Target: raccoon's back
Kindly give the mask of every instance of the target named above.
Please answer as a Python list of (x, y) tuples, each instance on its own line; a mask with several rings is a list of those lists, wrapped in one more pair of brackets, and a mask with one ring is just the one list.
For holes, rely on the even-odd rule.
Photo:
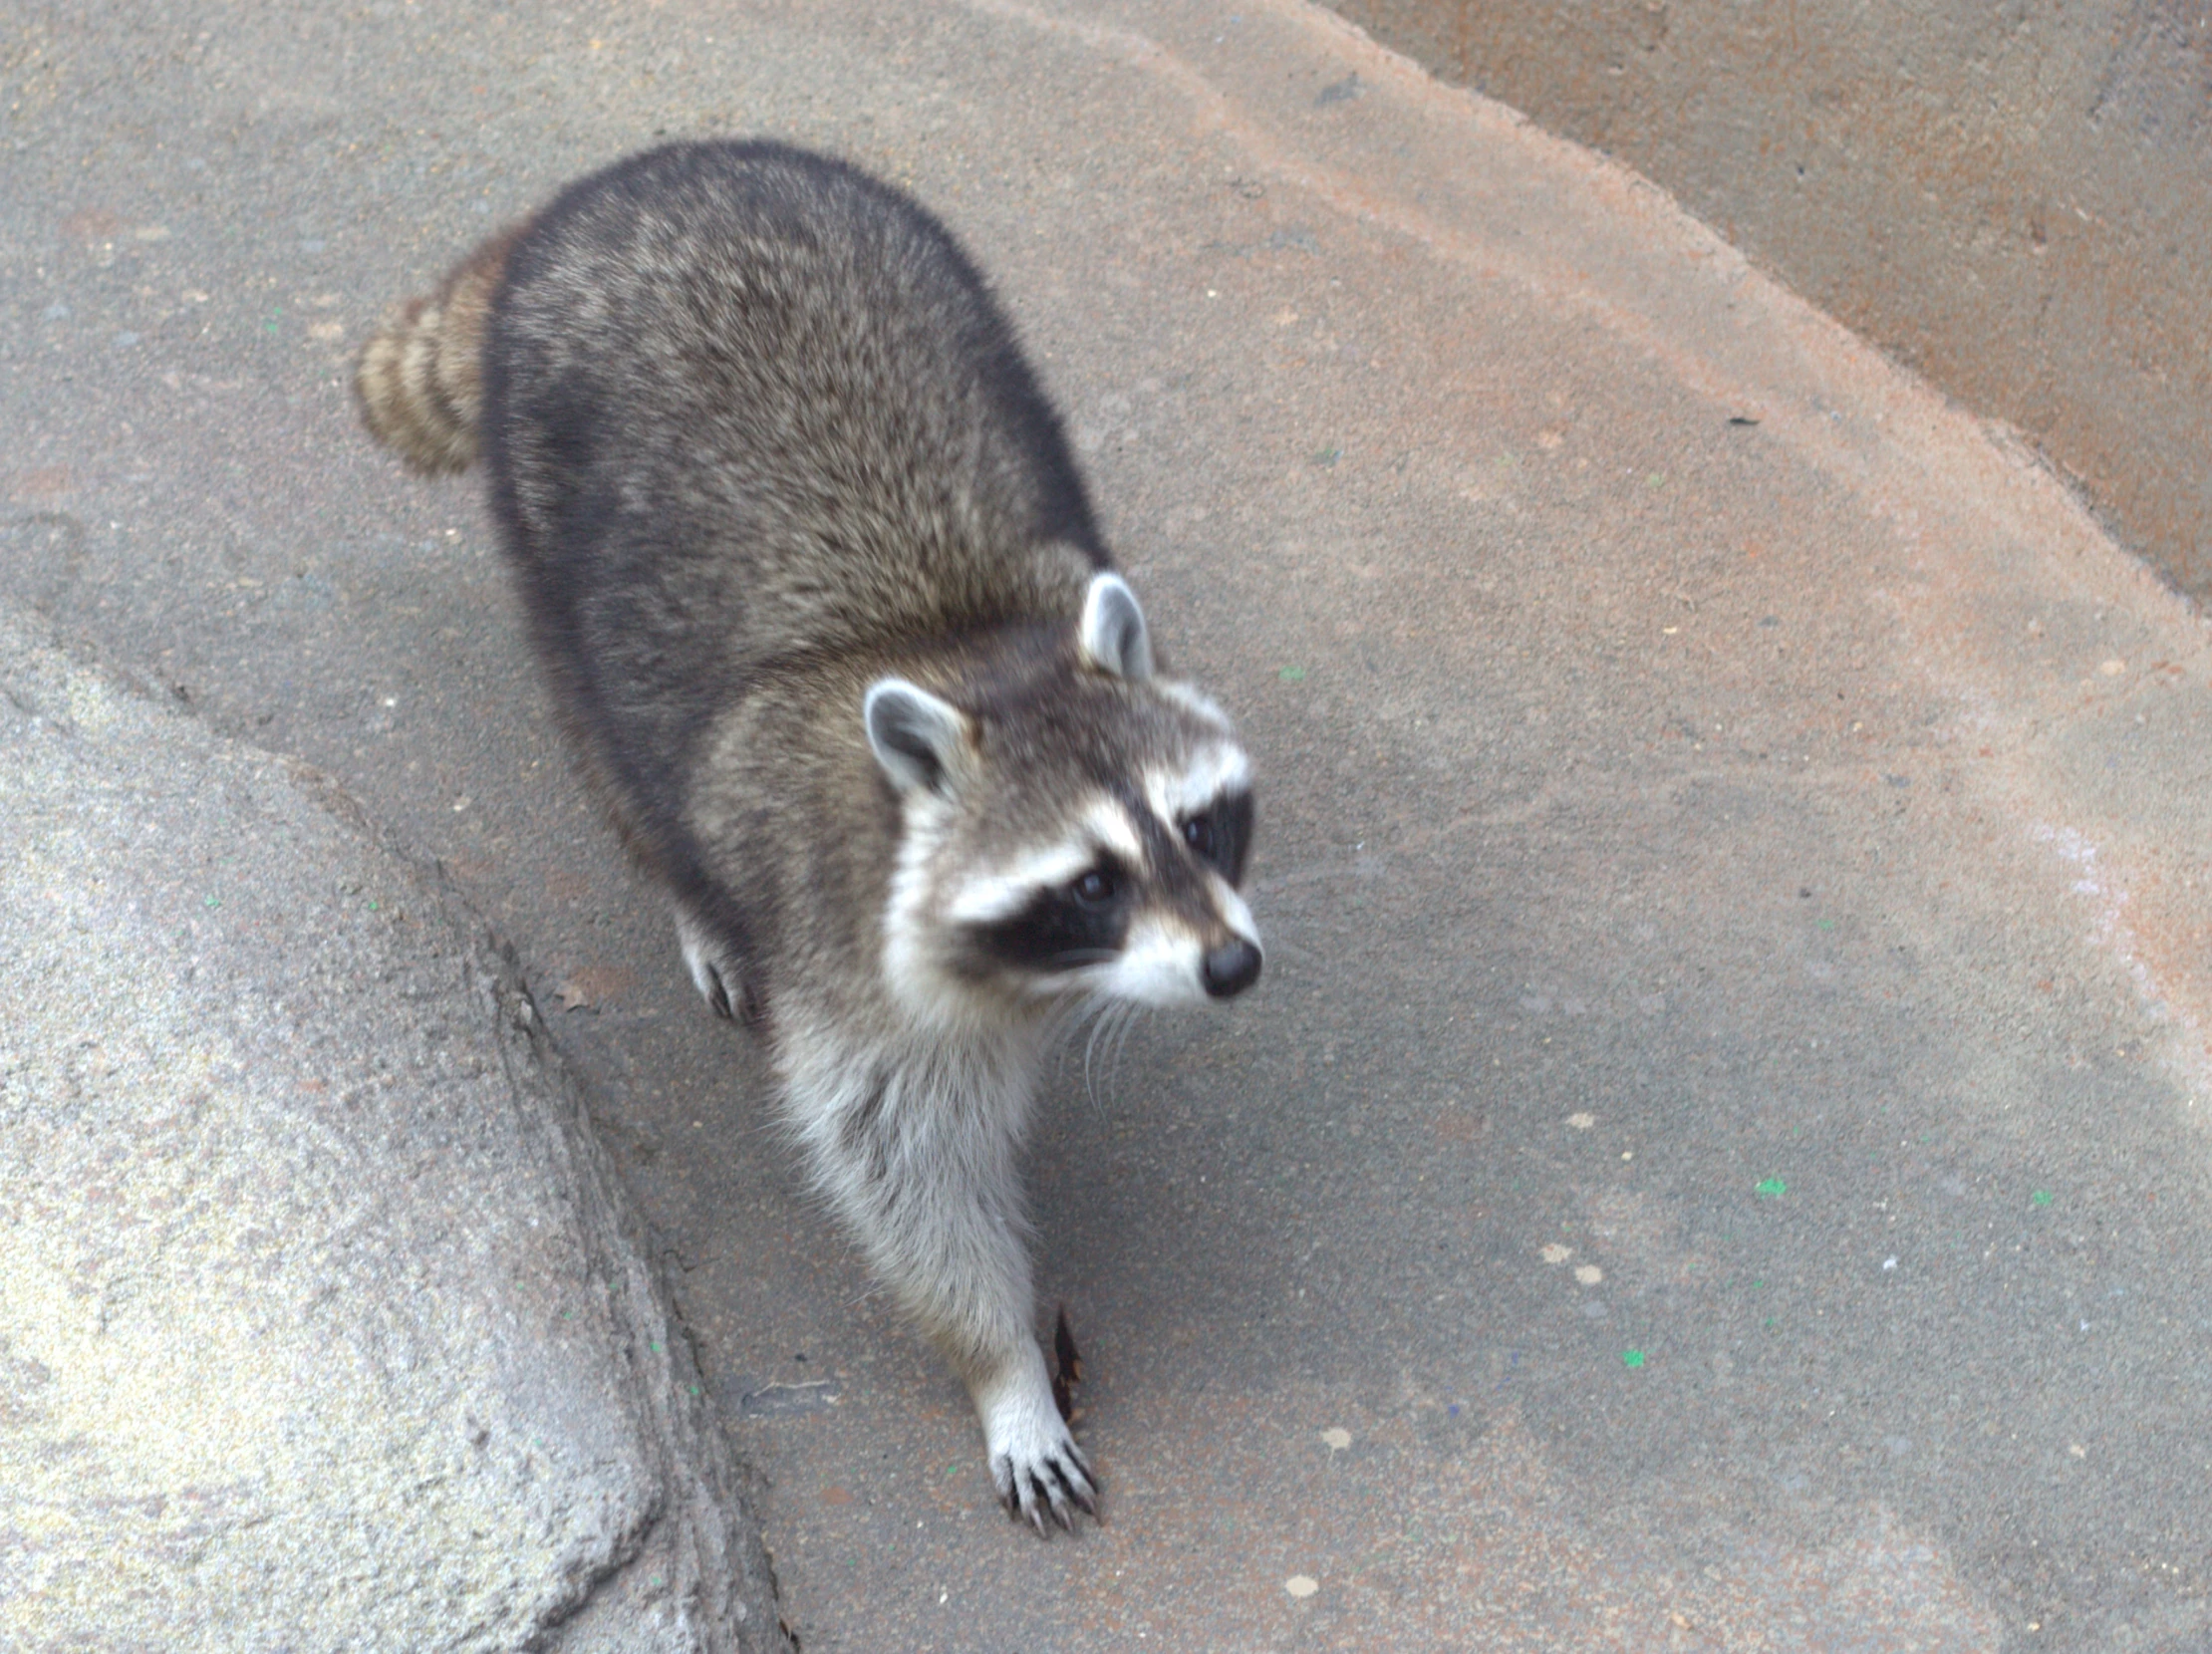
[(668, 753), (768, 661), (893, 647), (898, 639), (1072, 612), (1104, 551), (1058, 422), (981, 281), (945, 229), (902, 194), (841, 163), (771, 144), (712, 143), (651, 151), (571, 187), (535, 220), (511, 252), (485, 350), (484, 448), (541, 646), (578, 718), (608, 741)]

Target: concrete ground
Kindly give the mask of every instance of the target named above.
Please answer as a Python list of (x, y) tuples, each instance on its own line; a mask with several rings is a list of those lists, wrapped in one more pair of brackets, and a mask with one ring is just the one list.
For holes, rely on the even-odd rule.
[[(414, 6), (276, 19), (202, 3), (148, 12), (99, 1), (23, 9), (1, 88), (2, 589), (261, 745), (304, 755), (445, 866), (516, 944), (640, 1201), (670, 1240), (710, 1383), (755, 1465), (786, 1617), (806, 1649), (2200, 1649), (2212, 1632), (2207, 1262), (2207, 733), (2212, 662), (2203, 625), (2024, 454), (1764, 278), (1647, 184), (1384, 54), (1330, 16), (1295, 4)], [(999, 283), (1077, 431), (1107, 523), (1164, 645), (1239, 714), (1264, 773), (1252, 904), (1271, 942), (1266, 980), (1219, 1017), (1149, 1024), (1101, 1071), (1061, 1073), (1035, 1165), (1046, 1292), (1067, 1302), (1089, 1361), (1085, 1437), (1109, 1489), (1108, 1525), (1042, 1546), (996, 1515), (965, 1402), (792, 1188), (766, 1134), (755, 1054), (695, 1002), (663, 920), (570, 778), (535, 686), (474, 491), (410, 482), (353, 427), (345, 365), (379, 308), (567, 176), (668, 133), (762, 132), (834, 148), (909, 184), (953, 221)]]

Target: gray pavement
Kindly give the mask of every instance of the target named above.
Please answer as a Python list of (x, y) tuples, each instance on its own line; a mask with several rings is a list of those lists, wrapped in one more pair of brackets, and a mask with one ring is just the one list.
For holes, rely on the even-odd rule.
[[(6, 77), (0, 590), (184, 696), (218, 727), (327, 768), (510, 934), (638, 1200), (669, 1240), (709, 1386), (755, 1466), (785, 1614), (806, 1648), (2201, 1649), (2212, 1636), (2212, 1521), (2206, 1517), (2207, 686), (2205, 628), (2025, 455), (1765, 279), (1648, 185), (1391, 58), (1327, 15), (1293, 5), (690, 5), (625, 8), (413, 7), (248, 22), (227, 7), (31, 6)], [(352, 428), (344, 366), (378, 309), (563, 179), (659, 135), (756, 131), (837, 149), (910, 185), (951, 220), (997, 280), (1071, 417), (1112, 536), (1165, 646), (1239, 714), (1263, 771), (1253, 907), (1271, 942), (1266, 980), (1222, 1016), (1148, 1024), (1103, 1074), (1062, 1073), (1035, 1162), (1046, 1292), (1067, 1301), (1089, 1360), (1085, 1436), (1110, 1493), (1106, 1527), (1040, 1547), (992, 1508), (965, 1402), (791, 1186), (765, 1129), (756, 1055), (695, 1003), (663, 921), (571, 779), (534, 685), (474, 490), (410, 482)]]

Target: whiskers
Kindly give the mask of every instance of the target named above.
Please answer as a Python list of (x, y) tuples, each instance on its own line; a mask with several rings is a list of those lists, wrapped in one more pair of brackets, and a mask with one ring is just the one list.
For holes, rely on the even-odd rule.
[(1085, 1048), (1085, 1090), (1094, 1107), (1100, 1104), (1094, 1083), (1094, 1061), (1103, 1049), (1107, 1087), (1110, 1095), (1118, 1075), (1121, 1056), (1129, 1034), (1145, 1007), (1134, 1001), (1116, 999), (1108, 1002), (1106, 1010), (1093, 1020)]
[(1102, 1075), (1110, 1097), (1128, 1035), (1146, 1007), (1138, 1002), (1109, 995), (1090, 995), (1075, 1000), (1056, 1017), (1048, 1036), (1059, 1043), (1063, 1063), (1080, 1034), (1082, 1046), (1084, 1093), (1094, 1109), (1102, 1107), (1099, 1084)]

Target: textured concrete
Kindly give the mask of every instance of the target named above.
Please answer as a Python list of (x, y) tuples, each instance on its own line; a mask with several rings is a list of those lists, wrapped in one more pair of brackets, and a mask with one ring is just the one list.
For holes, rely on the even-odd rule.
[(2204, 349), (2204, 299), (2212, 280), (2212, 9), (2198, 0), (2024, 0), (1975, 7), (1914, 0), (1808, 6), (1772, 0), (1334, 0), (1335, 9), (1444, 77), (1503, 100), (1555, 132), (1594, 145), (1663, 184), (1766, 269), (1977, 410), (2012, 422), (2080, 482), (2118, 534), (2201, 602), (2212, 590), (2212, 359)]
[[(762, 1517), (793, 1629), (819, 1650), (1186, 1648), (2199, 1649), (2212, 1623), (2205, 1104), (2212, 652), (2199, 622), (2015, 445), (1758, 272), (1649, 184), (1290, 4), (692, 5), (611, 8), (405, 7), (246, 26), (227, 7), (38, 11), (36, 75), (17, 70), (0, 283), (7, 585), (259, 742), (306, 755), (443, 864), (516, 946), (627, 1178), (670, 1242), (708, 1386), (767, 1479)], [(1150, 1023), (1112, 1060), (1063, 1070), (1036, 1153), (1045, 1289), (1068, 1302), (1090, 1366), (1084, 1433), (1107, 1481), (1108, 1526), (1043, 1547), (993, 1510), (966, 1402), (783, 1175), (750, 1046), (696, 1003), (660, 912), (565, 771), (471, 488), (411, 482), (354, 430), (342, 364), (379, 309), (504, 215), (660, 131), (763, 131), (847, 151), (941, 206), (996, 278), (1071, 415), (1112, 533), (1164, 644), (1242, 716), (1262, 771), (1254, 907), (1271, 943), (1266, 980), (1219, 1017)]]
[(450, 913), (436, 879), (366, 834), (349, 799), (304, 767), (211, 735), (194, 720), (73, 665), (0, 608), (0, 931), (8, 1017), (0, 1048), (0, 1645), (10, 1649), (751, 1650), (779, 1646), (770, 1579), (690, 1352), (514, 966)]

